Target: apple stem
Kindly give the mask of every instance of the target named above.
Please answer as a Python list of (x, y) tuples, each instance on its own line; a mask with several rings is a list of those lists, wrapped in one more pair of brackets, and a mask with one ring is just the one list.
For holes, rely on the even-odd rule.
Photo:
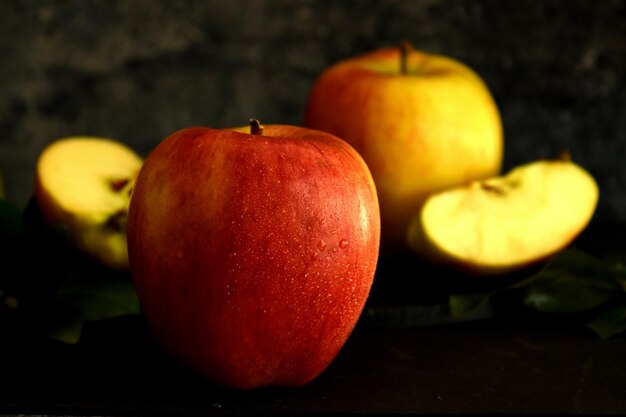
[(412, 49), (412, 44), (408, 41), (404, 41), (399, 45), (400, 55), (400, 73), (405, 76), (408, 72), (408, 61), (410, 53)]
[(569, 150), (567, 149), (563, 149), (558, 156), (558, 160), (566, 162), (571, 162), (572, 160), (571, 154)]
[(263, 135), (264, 126), (260, 123), (258, 119), (250, 119), (250, 133), (253, 135)]

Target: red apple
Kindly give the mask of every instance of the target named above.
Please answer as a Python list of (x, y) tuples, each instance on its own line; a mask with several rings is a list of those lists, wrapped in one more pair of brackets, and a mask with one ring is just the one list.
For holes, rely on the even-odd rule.
[(128, 213), (128, 246), (131, 269), (142, 309), (152, 330), (165, 349), (192, 370), (221, 385), (241, 389), (269, 386), (300, 386), (313, 380), (330, 364), (350, 335), (362, 311), (372, 285), (378, 257), (380, 234), (379, 208), (374, 183), (366, 164), (351, 146), (335, 136), (315, 130), (285, 125), (269, 125), (265, 127), (252, 123), (251, 133), (198, 127), (181, 130), (168, 137), (151, 152), (138, 174)]

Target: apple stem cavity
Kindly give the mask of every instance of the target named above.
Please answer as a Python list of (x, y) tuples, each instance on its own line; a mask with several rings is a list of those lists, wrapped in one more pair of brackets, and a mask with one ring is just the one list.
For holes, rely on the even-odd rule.
[(258, 119), (250, 119), (250, 133), (253, 135), (263, 135), (264, 126), (263, 128), (263, 126)]
[(404, 41), (399, 45), (400, 55), (400, 74), (404, 75), (408, 74), (408, 61), (412, 47), (411, 43), (408, 41)]

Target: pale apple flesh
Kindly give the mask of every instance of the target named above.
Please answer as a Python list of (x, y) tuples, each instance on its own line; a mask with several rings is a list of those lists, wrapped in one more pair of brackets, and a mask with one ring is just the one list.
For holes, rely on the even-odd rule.
[(431, 196), (412, 222), (407, 235), (407, 241), (414, 251), (428, 259), (477, 275), (497, 275), (516, 271), (542, 261), (570, 244), (589, 223), (595, 211), (599, 195), (598, 187), (593, 177), (579, 165), (569, 161), (538, 161), (517, 167), (505, 176), (474, 182), (467, 186), (457, 187)]
[(430, 194), (471, 181), (500, 175), (503, 151), (503, 139), (501, 121), (497, 106), (485, 84), (477, 74), (462, 63), (449, 58), (413, 50), (406, 56), (406, 73), (401, 73), (401, 51), (397, 48), (389, 48), (376, 51), (341, 62), (324, 71), (313, 86), (306, 107), (305, 126), (329, 132), (347, 141), (360, 153), (370, 168), (376, 184), (381, 206), (383, 246), (398, 249), (404, 246), (406, 230), (412, 217)]
[(138, 177), (131, 201), (128, 222), (130, 264), (139, 300), (150, 326), (165, 348), (189, 368), (212, 381), (232, 388), (247, 389), (270, 385), (301, 386), (318, 376), (331, 362), (352, 331), (368, 296), (376, 267), (380, 235), (380, 221), (374, 184), (366, 165), (355, 151), (344, 142), (328, 134), (296, 127), (267, 125), (260, 136), (205, 128), (186, 129), (167, 138), (148, 157)]
[(70, 137), (57, 140), (44, 149), (38, 160), (35, 183), (35, 195), (43, 215), (50, 224), (61, 225), (67, 228), (73, 242), (87, 254), (108, 267), (119, 269), (128, 269), (128, 260), (126, 238), (126, 219), (132, 186), (143, 161), (141, 157), (125, 145), (111, 139), (96, 137)]

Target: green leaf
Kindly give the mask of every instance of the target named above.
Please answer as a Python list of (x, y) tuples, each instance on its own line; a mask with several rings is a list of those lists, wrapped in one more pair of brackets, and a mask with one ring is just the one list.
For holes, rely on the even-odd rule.
[(546, 273), (528, 288), (523, 300), (526, 305), (541, 312), (558, 313), (571, 313), (587, 311), (602, 305), (615, 293), (616, 288), (614, 284), (599, 280), (594, 283), (585, 277), (564, 273)]
[(11, 247), (4, 252), (10, 256), (6, 261), (6, 265), (11, 265), (11, 272), (6, 275), (6, 287), (19, 298), (21, 302), (28, 304), (35, 304), (46, 298), (50, 298), (66, 278), (69, 270), (70, 248), (68, 237), (64, 230), (58, 228), (46, 227), (47, 228), (27, 229), (11, 240)]
[(587, 323), (587, 327), (596, 333), (600, 338), (607, 339), (613, 337), (625, 331), (626, 331), (626, 301), (612, 306), (601, 313), (592, 319)]
[(620, 262), (615, 264), (614, 272), (615, 270), (617, 280), (623, 291), (626, 292), (626, 265)]
[(75, 344), (80, 340), (83, 324), (89, 321), (95, 321), (127, 315), (139, 314), (139, 305), (133, 285), (130, 281), (108, 277), (89, 278), (81, 277), (76, 277), (69, 280), (61, 287), (56, 295), (53, 305), (54, 311), (50, 320), (46, 322), (43, 331), (45, 335), (69, 344)]
[(19, 209), (4, 199), (0, 198), (0, 238), (4, 238), (14, 236), (21, 232), (23, 228), (22, 215)]
[(95, 268), (71, 246), (66, 229), (48, 226), (44, 220), (35, 199), (31, 199), (22, 212), (5, 200), (0, 199), (0, 259), (4, 272), (0, 272), (0, 324), (7, 325), (0, 330), (12, 329), (22, 335), (36, 334), (53, 338), (72, 345), (79, 341), (84, 323), (139, 313), (138, 300), (129, 276), (102, 268)]
[(567, 250), (558, 255), (527, 285), (523, 301), (528, 306), (541, 312), (558, 313), (571, 313), (587, 311), (599, 307), (614, 295), (621, 292), (621, 286), (619, 282), (622, 273), (613, 265), (608, 265), (586, 253), (575, 250)]
[(487, 312), (492, 312), (492, 308), (490, 304), (490, 299), (495, 293), (494, 291), (489, 293), (479, 294), (452, 294), (449, 298), (449, 306), (451, 315), (458, 318), (477, 315), (483, 315)]
[[(22, 220), (26, 228), (27, 227), (34, 228), (38, 228), (47, 227), (48, 225), (45, 219), (38, 202), (37, 198), (33, 194), (27, 202), (22, 212)], [(59, 225), (56, 227), (64, 227)]]

